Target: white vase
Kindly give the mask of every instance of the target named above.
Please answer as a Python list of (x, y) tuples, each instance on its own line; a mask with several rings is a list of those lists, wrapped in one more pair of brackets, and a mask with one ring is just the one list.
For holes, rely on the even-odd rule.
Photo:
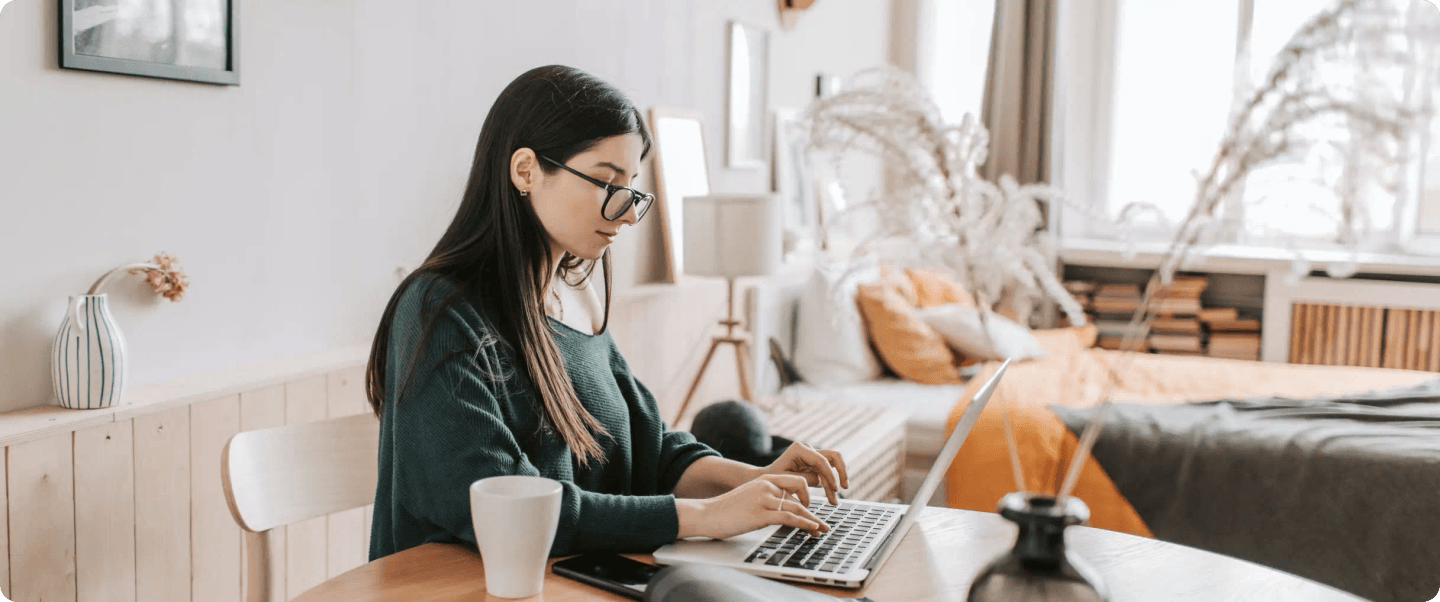
[(54, 389), (61, 406), (74, 409), (99, 409), (114, 405), (122, 396), (128, 381), (128, 360), (125, 341), (110, 312), (106, 294), (71, 296), (52, 351), (52, 377)]

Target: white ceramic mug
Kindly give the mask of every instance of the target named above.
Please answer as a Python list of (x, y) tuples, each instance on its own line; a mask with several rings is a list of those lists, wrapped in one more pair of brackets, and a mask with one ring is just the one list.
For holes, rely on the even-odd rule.
[(530, 597), (541, 593), (549, 554), (557, 528), (563, 489), (557, 480), (532, 476), (498, 476), (475, 481), (470, 488), (473, 527), (483, 563), (487, 592), (492, 596), (508, 598)]

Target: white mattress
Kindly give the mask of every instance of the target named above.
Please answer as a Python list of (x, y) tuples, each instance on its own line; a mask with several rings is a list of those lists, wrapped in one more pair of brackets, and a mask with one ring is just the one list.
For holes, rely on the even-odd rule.
[(852, 384), (819, 386), (808, 384), (793, 385), (784, 390), (781, 394), (794, 394), (803, 397), (883, 406), (903, 410), (909, 415), (906, 426), (906, 453), (914, 455), (937, 456), (944, 442), (946, 421), (950, 411), (965, 389), (965, 385), (926, 385), (898, 379), (883, 379)]

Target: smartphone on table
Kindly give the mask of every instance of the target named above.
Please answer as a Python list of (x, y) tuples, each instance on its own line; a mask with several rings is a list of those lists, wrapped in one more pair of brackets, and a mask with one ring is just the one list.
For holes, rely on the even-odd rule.
[(618, 554), (600, 553), (589, 553), (558, 561), (552, 565), (552, 571), (556, 574), (594, 586), (636, 600), (643, 600), (646, 585), (663, 567), (634, 560)]

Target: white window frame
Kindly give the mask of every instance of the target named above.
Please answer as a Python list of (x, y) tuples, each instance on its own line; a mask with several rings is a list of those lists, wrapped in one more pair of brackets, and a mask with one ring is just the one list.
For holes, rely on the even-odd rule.
[[(1069, 2), (1058, 2), (1054, 101), (1052, 109), (1051, 155), (1049, 181), (1056, 183), (1072, 202), (1086, 207), (1094, 214), (1107, 216), (1108, 182), (1111, 141), (1115, 53), (1119, 0), (1095, 0), (1082, 6)], [(1409, 159), (1392, 225), (1394, 234), (1385, 236), (1392, 248), (1376, 250), (1388, 253), (1440, 256), (1440, 232), (1424, 233), (1417, 232), (1430, 128), (1417, 128), (1407, 146)], [(1051, 230), (1059, 234), (1062, 249), (1070, 246), (1093, 248), (1096, 240), (1114, 240), (1114, 233), (1076, 208), (1066, 207), (1051, 212)], [(1285, 0), (1239, 0), (1234, 99), (1240, 99), (1251, 90), (1249, 49), (1255, 2)], [(1153, 242), (1168, 240), (1169, 233), (1157, 229), (1131, 231), (1134, 240)], [(1427, 92), (1431, 87), (1417, 81), (1406, 93)], [(1430, 56), (1431, 64), (1440, 69), (1440, 57)], [(1322, 243), (1313, 245), (1315, 249), (1339, 248)], [(1425, 3), (1414, 3), (1416, 11)]]

